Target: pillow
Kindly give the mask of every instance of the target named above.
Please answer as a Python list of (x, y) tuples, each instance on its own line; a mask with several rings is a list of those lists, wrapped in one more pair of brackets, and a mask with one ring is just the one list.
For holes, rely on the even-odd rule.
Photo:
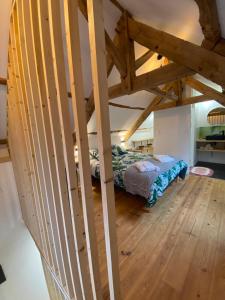
[(154, 155), (154, 158), (160, 162), (165, 163), (176, 161), (174, 160), (176, 159), (168, 155)]
[(145, 172), (158, 171), (159, 173), (160, 169), (160, 168), (149, 161), (139, 161), (135, 163), (134, 164), (134, 165), (139, 172)]
[(92, 149), (89, 151), (91, 159), (94, 159), (99, 161), (99, 154), (98, 149)]

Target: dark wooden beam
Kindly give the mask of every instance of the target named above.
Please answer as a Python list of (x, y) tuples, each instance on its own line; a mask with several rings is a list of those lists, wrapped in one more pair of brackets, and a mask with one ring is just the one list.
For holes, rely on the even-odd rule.
[(8, 140), (6, 139), (0, 139), (0, 145), (7, 145), (8, 144)]
[(210, 80), (220, 85), (225, 86), (225, 58), (211, 51), (204, 48), (183, 40), (165, 32), (158, 30), (129, 18), (128, 24), (130, 37), (142, 45), (169, 58), (169, 59), (194, 71), (200, 74)]
[(123, 13), (125, 10), (120, 3), (116, 0), (109, 0)]
[(145, 108), (143, 107), (131, 106), (119, 104), (111, 102), (109, 102), (109, 105), (112, 106), (120, 108), (128, 109), (137, 110), (145, 110)]
[(7, 85), (7, 79), (0, 77), (0, 85)]

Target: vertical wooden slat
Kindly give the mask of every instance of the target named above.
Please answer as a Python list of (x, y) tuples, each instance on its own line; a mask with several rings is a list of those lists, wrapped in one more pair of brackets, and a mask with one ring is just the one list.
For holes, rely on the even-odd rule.
[[(9, 129), (9, 139), (8, 137), (10, 156), (11, 156), (14, 169), (15, 177), (17, 185), (19, 198), (21, 203), (21, 209), (23, 218), (26, 225), (29, 226), (30, 222), (30, 215), (25, 204), (25, 197), (24, 190), (22, 182), (23, 177), (21, 175), (21, 163), (19, 166), (18, 159), (18, 151), (16, 154), (16, 149), (15, 145), (16, 141), (15, 136), (19, 133), (17, 132), (18, 128), (19, 127), (15, 127), (16, 124), (14, 119), (16, 119), (15, 114), (15, 105), (13, 102), (14, 98), (15, 99), (13, 91), (12, 72), (11, 62), (9, 57), (8, 70), (8, 78), (7, 82), (8, 90), (8, 118), (9, 126), (8, 131)], [(11, 44), (9, 44), (9, 53), (11, 50)]]
[(76, 135), (76, 140), (78, 144), (79, 166), (79, 170), (82, 195), (85, 225), (87, 244), (89, 261), (94, 299), (102, 299), (102, 295), (100, 278), (97, 243), (94, 219), (94, 213), (91, 176), (91, 172), (89, 156), (89, 150), (86, 120), (85, 104), (83, 86), (83, 78), (81, 62), (80, 43), (78, 16), (78, 4), (77, 0), (65, 0), (64, 3), (66, 30), (68, 59), (70, 78), (70, 85), (72, 96), (72, 100), (74, 116), (74, 120)]
[[(34, 203), (34, 196), (32, 188), (30, 173), (29, 165), (27, 159), (25, 147), (25, 139), (22, 124), (22, 122), (19, 110), (19, 104), (20, 100), (18, 96), (18, 93), (16, 81), (16, 73), (14, 67), (15, 67), (13, 53), (13, 44), (9, 51), (9, 57), (12, 64), (9, 70), (9, 76), (11, 87), (12, 96), (10, 99), (13, 109), (13, 121), (14, 127), (13, 129), (14, 133), (13, 138), (13, 143), (14, 143), (13, 147), (16, 148), (17, 155), (14, 156), (14, 159), (17, 160), (20, 165), (20, 173), (19, 178), (22, 189), (23, 195), (22, 206), (23, 204), (23, 211), (26, 211), (27, 220), (28, 224), (27, 224), (33, 236), (36, 236), (37, 243), (40, 243), (39, 229), (37, 225), (37, 217), (35, 208)], [(13, 43), (13, 36), (10, 37)], [(19, 143), (17, 142), (19, 138)]]
[[(45, 59), (42, 59), (41, 38), (39, 27), (39, 23), (37, 11), (38, 11), (37, 1), (35, 0), (30, 3), (30, 9), (32, 20), (32, 30), (34, 38), (35, 52), (37, 64), (38, 76), (39, 83), (42, 100), (42, 105), (41, 109), (43, 116), (46, 138), (48, 158), (49, 158), (49, 164), (52, 189), (54, 204), (53, 202), (50, 208), (51, 212), (53, 230), (55, 238), (56, 244), (56, 248), (59, 265), (60, 272), (62, 283), (66, 283), (72, 293), (72, 282), (70, 273), (69, 262), (66, 246), (66, 237), (63, 224), (63, 212), (61, 209), (61, 200), (64, 195), (62, 195), (58, 185), (57, 174), (57, 168), (56, 159), (53, 142), (54, 137), (54, 133), (51, 127), (51, 119), (50, 115), (49, 104), (57, 108), (56, 102), (54, 98), (52, 99), (48, 92), (47, 81), (44, 69), (48, 67), (45, 63)], [(42, 17), (41, 21), (46, 23), (46, 19)], [(59, 123), (59, 119), (55, 121)], [(51, 63), (49, 67), (51, 69)], [(55, 116), (57, 117), (57, 112)], [(60, 132), (57, 133), (60, 135)]]
[[(75, 293), (81, 300), (82, 295), (78, 271), (78, 266), (76, 254), (79, 250), (82, 256), (83, 255), (81, 250), (83, 245), (79, 248), (76, 249), (75, 244), (76, 236), (74, 237), (72, 222), (72, 217), (68, 200), (70, 192), (67, 185), (68, 180), (65, 171), (65, 160), (63, 151), (62, 136), (62, 131), (60, 125), (60, 120), (57, 102), (57, 90), (56, 90), (54, 74), (53, 63), (49, 65), (49, 63), (52, 59), (51, 45), (50, 32), (48, 18), (48, 4), (46, 1), (38, 0), (39, 19), (41, 38), (41, 43), (44, 66), (44, 73), (47, 92), (49, 101), (48, 102), (53, 138), (56, 160), (58, 180), (61, 194), (61, 202), (62, 210), (61, 215), (64, 216), (65, 230), (67, 233), (68, 240), (64, 240), (68, 245), (68, 257), (70, 262), (70, 266), (72, 274), (72, 278), (74, 285)], [(76, 213), (81, 223), (81, 217), (79, 213), (79, 206)], [(82, 244), (82, 236), (80, 230), (80, 238)], [(65, 122), (69, 123), (69, 117)]]
[(91, 48), (92, 75), (94, 88), (94, 95), (96, 115), (98, 136), (98, 143), (100, 162), (101, 185), (102, 191), (102, 197), (105, 233), (107, 260), (110, 294), (111, 299), (121, 299), (119, 270), (118, 259), (118, 253), (116, 232), (115, 219), (115, 207), (114, 184), (112, 168), (112, 159), (110, 131), (108, 100), (107, 73), (105, 56), (106, 52), (105, 47), (104, 26), (102, 0), (88, 0), (88, 15), (89, 37)]
[(27, 97), (28, 97), (25, 85), (25, 80), (29, 78), (24, 73), (24, 69), (22, 63), (22, 58), (20, 44), (19, 28), (17, 12), (16, 6), (15, 5), (13, 13), (14, 27), (16, 47), (16, 52), (18, 61), (19, 74), (22, 92), (23, 113), (26, 123), (26, 129), (25, 129), (28, 133), (29, 155), (31, 155), (32, 161), (31, 160), (32, 167), (32, 171), (34, 174), (34, 182), (36, 198), (36, 205), (38, 213), (38, 217), (41, 234), (43, 247), (42, 251), (47, 259), (48, 255), (47, 244), (47, 239), (45, 230), (44, 225), (44, 219), (42, 207), (41, 202), (42, 204), (42, 195), (40, 187), (40, 183), (38, 171), (36, 151), (35, 150), (35, 138), (32, 131), (32, 122), (28, 107), (28, 102)]
[(43, 249), (44, 245), (43, 236), (42, 237), (43, 228), (39, 205), (38, 204), (39, 198), (38, 200), (39, 195), (38, 195), (36, 183), (35, 174), (33, 163), (32, 151), (30, 143), (29, 130), (26, 117), (26, 113), (24, 105), (22, 89), (21, 84), (21, 78), (19, 70), (18, 56), (16, 44), (16, 36), (14, 14), (12, 20), (10, 29), (10, 33), (12, 45), (12, 51), (14, 71), (15, 72), (16, 88), (18, 100), (18, 109), (23, 129), (22, 136), (25, 142), (25, 150), (24, 155), (27, 159), (29, 168), (29, 173), (31, 181), (31, 187), (33, 191), (33, 200), (32, 204), (34, 208), (35, 212), (36, 218), (34, 223), (37, 228), (37, 235), (35, 236), (35, 240), (39, 248)]
[[(35, 68), (33, 56), (30, 50), (31, 45), (28, 46), (27, 43), (31, 44), (32, 40), (28, 39), (27, 33), (25, 31), (25, 25), (24, 23), (25, 19), (23, 13), (23, 7), (24, 9), (23, 1), (18, 1), (18, 12), (19, 30), (21, 50), (22, 59), (22, 63), (24, 71), (25, 82), (27, 95), (27, 105), (31, 119), (32, 129), (36, 155), (37, 159), (38, 173), (40, 185), (40, 189), (42, 196), (40, 199), (41, 201), (41, 206), (44, 223), (44, 228), (46, 237), (47, 249), (47, 259), (50, 266), (53, 267), (53, 262), (51, 249), (50, 242), (49, 232), (50, 222), (47, 218), (47, 211), (46, 206), (48, 202), (47, 191), (45, 184), (44, 176), (44, 172), (43, 168), (46, 167), (47, 160), (43, 161), (42, 156), (42, 150), (45, 145), (43, 137), (43, 129), (40, 122), (36, 116), (37, 111), (39, 114), (39, 107), (38, 103), (40, 95), (39, 94), (39, 90), (37, 86), (37, 81), (34, 68)], [(27, 25), (26, 30), (30, 29)], [(29, 69), (32, 68), (32, 71)]]
[[(24, 219), (33, 237), (46, 264), (46, 271), (50, 277), (57, 299), (102, 300), (102, 295), (98, 259), (97, 242), (95, 228), (91, 176), (82, 74), (78, 17), (78, 5), (77, 0), (32, 0), (16, 0), (13, 5), (11, 25), (10, 29), (11, 45), (9, 49), (9, 128), (9, 141), (14, 163)], [(98, 124), (98, 139), (101, 164), (101, 178), (105, 235), (110, 293), (110, 299), (121, 299), (115, 221), (115, 205), (111, 156), (111, 148), (107, 91), (107, 75), (105, 57), (104, 26), (101, 0), (88, 0), (89, 25), (90, 39), (92, 47), (92, 67), (95, 101)], [(79, 173), (75, 165), (70, 110), (67, 95), (67, 83), (66, 78), (67, 62), (69, 66), (69, 76), (72, 95), (73, 113), (79, 153)], [(62, 21), (65, 21), (68, 44), (64, 45)], [(80, 197), (78, 182), (78, 172), (80, 176), (81, 192)], [(61, 5), (64, 1), (64, 9)]]
[(50, 260), (52, 260), (52, 264), (56, 274), (59, 270), (55, 242), (54, 229), (52, 219), (51, 210), (53, 203), (53, 195), (51, 187), (51, 176), (49, 168), (49, 159), (47, 151), (47, 143), (46, 141), (49, 137), (46, 136), (45, 128), (44, 123), (42, 111), (43, 105), (43, 101), (38, 80), (37, 67), (35, 56), (35, 50), (31, 27), (31, 21), (29, 7), (29, 0), (22, 0), (23, 24), (24, 33), (26, 49), (30, 49), (26, 52), (30, 79), (32, 86), (33, 98), (34, 118), (37, 126), (37, 130), (39, 142), (40, 152), (42, 186), (44, 193), (45, 197), (43, 203), (45, 211), (47, 230), (49, 240)]

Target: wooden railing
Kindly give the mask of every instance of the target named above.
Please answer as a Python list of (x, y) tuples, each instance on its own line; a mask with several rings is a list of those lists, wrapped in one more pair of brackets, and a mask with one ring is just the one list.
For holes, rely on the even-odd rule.
[[(88, 141), (82, 75), (79, 31), (78, 24), (78, 5), (76, 0), (64, 0), (64, 11), (60, 5), (61, 0), (16, 0), (13, 4), (10, 25), (9, 60), (8, 69), (8, 102), (9, 144), (24, 221), (34, 239), (42, 257), (47, 280), (56, 290), (59, 299), (102, 299), (102, 290), (98, 258), (99, 254), (96, 236), (88, 145)], [(120, 293), (117, 246), (115, 226), (115, 209), (112, 173), (107, 87), (103, 14), (102, 4), (100, 0), (89, 0), (88, 5), (90, 40), (92, 47), (92, 68), (97, 119), (101, 172), (101, 178), (105, 235), (110, 293), (110, 299), (120, 299)], [(73, 141), (69, 107), (68, 103), (66, 73), (67, 63), (69, 67), (70, 88), (72, 96), (74, 122), (79, 153), (79, 172), (81, 188), (79, 193), (78, 177), (74, 157)], [(67, 42), (67, 60), (64, 55), (63, 37), (65, 33), (61, 22), (65, 22)]]

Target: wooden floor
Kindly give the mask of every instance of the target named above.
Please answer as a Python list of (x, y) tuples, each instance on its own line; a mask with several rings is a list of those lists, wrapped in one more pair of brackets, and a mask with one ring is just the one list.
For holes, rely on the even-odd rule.
[[(120, 270), (123, 299), (138, 300), (187, 300), (198, 299), (225, 300), (225, 181), (194, 176), (183, 182), (179, 182), (170, 187), (165, 194), (151, 210), (145, 210), (142, 199), (128, 194), (120, 190), (116, 191), (117, 228), (119, 248)], [(103, 225), (99, 185), (95, 184), (94, 190), (96, 209), (96, 220), (100, 253), (104, 258), (104, 243), (102, 227)], [(106, 267), (105, 258), (100, 261), (102, 276), (102, 283), (104, 287), (104, 299), (109, 299), (106, 278)]]

